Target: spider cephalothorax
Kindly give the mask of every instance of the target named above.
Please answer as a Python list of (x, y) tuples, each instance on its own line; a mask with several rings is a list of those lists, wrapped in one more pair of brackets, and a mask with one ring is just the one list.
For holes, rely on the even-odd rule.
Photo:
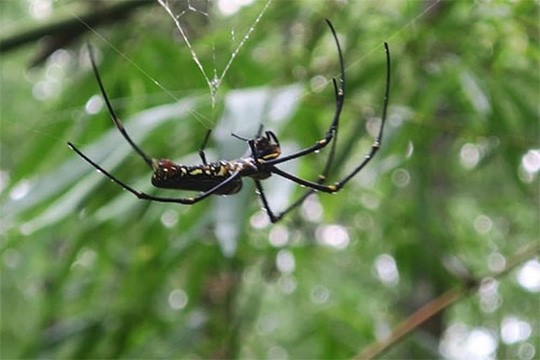
[(281, 150), (279, 142), (276, 135), (270, 131), (266, 131), (264, 136), (259, 135), (251, 141), (253, 146), (252, 147), (249, 140), (247, 144), (250, 144), (250, 150), (254, 158), (258, 160), (265, 161), (274, 159), (278, 158), (281, 154)]
[[(262, 127), (252, 140), (233, 135), (246, 141), (249, 147), (245, 158), (207, 163), (204, 149), (210, 135), (208, 131), (199, 152), (203, 164), (191, 165), (182, 165), (166, 159), (158, 160), (150, 157), (132, 141), (112, 106), (109, 100), (99, 74), (91, 48), (89, 47), (90, 60), (101, 92), (109, 112), (114, 123), (122, 135), (153, 171), (152, 184), (159, 188), (199, 191), (198, 196), (182, 198), (155, 196), (137, 190), (112, 175), (88, 157), (69, 141), (68, 146), (91, 165), (117, 184), (141, 199), (152, 201), (177, 203), (190, 205), (198, 202), (211, 195), (227, 195), (237, 193), (242, 187), (242, 178), (249, 177), (253, 179), (263, 205), (271, 221), (276, 223), (286, 214), (297, 207), (314, 191), (333, 193), (339, 191), (346, 183), (366, 166), (380, 148), (386, 118), (390, 88), (390, 56), (388, 46), (385, 42), (387, 71), (385, 92), (380, 129), (370, 151), (359, 165), (339, 181), (329, 185), (324, 184), (330, 170), (335, 150), (335, 140), (332, 144), (326, 165), (316, 181), (305, 180), (280, 169), (276, 165), (314, 153), (326, 147), (337, 135), (340, 117), (345, 97), (345, 77), (343, 56), (337, 35), (331, 22), (326, 20), (336, 44), (340, 70), (339, 80), (333, 79), (336, 102), (333, 119), (324, 137), (305, 149), (283, 156), (277, 136), (271, 131), (266, 131), (262, 135)], [(271, 176), (273, 173), (310, 189), (280, 213), (274, 214), (269, 205), (260, 181)]]

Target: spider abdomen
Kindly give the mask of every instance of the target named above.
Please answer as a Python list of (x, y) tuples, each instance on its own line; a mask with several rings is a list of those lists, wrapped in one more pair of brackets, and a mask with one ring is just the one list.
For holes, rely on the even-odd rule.
[[(220, 184), (232, 175), (237, 170), (234, 163), (223, 161), (206, 164), (196, 165), (185, 165), (177, 164), (167, 159), (164, 159), (154, 162), (154, 171), (151, 182), (155, 187), (169, 189), (173, 189), (197, 191), (207, 191)], [(214, 194), (221, 195), (236, 194), (242, 187), (242, 180), (239, 178), (232, 181), (228, 184), (218, 189)]]

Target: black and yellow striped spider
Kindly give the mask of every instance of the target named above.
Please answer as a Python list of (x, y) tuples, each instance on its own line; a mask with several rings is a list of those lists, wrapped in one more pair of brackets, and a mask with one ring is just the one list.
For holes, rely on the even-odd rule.
[[(149, 156), (137, 145), (132, 141), (112, 106), (107, 95), (98, 71), (91, 48), (89, 54), (94, 73), (106, 105), (115, 125), (125, 139), (153, 171), (151, 182), (157, 188), (199, 191), (199, 195), (183, 198), (155, 196), (136, 190), (108, 172), (84, 154), (72, 142), (67, 145), (92, 166), (100, 171), (111, 180), (140, 199), (152, 201), (192, 205), (212, 195), (228, 195), (237, 193), (242, 187), (243, 177), (249, 177), (253, 179), (262, 204), (272, 223), (279, 221), (285, 215), (297, 207), (311, 194), (316, 191), (331, 193), (339, 192), (348, 181), (361, 171), (371, 160), (380, 147), (386, 118), (390, 87), (390, 57), (388, 45), (384, 43), (386, 54), (386, 81), (382, 115), (380, 129), (369, 153), (366, 154), (362, 162), (346, 176), (331, 185), (324, 184), (334, 156), (335, 140), (332, 144), (326, 165), (316, 181), (308, 181), (279, 169), (276, 165), (317, 152), (325, 147), (337, 136), (339, 121), (345, 98), (345, 78), (343, 57), (339, 41), (332, 23), (326, 20), (335, 41), (339, 58), (340, 79), (333, 79), (336, 101), (333, 119), (324, 137), (311, 146), (291, 154), (282, 156), (278, 137), (271, 131), (262, 132), (262, 126), (254, 138), (250, 139), (234, 136), (247, 142), (249, 148), (246, 156), (238, 159), (214, 162), (207, 162), (204, 150), (210, 135), (210, 129), (207, 133), (199, 151), (202, 164), (192, 165), (181, 165), (167, 159), (156, 159)], [(260, 181), (272, 176), (272, 173), (309, 188), (306, 193), (277, 215), (271, 210)]]

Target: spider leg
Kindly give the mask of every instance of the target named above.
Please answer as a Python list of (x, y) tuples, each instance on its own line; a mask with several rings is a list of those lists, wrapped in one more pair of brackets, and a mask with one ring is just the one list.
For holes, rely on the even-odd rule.
[[(318, 191), (329, 193), (334, 193), (340, 191), (346, 183), (365, 167), (379, 150), (380, 148), (380, 141), (378, 137), (374, 142), (369, 153), (365, 155), (364, 160), (350, 173), (341, 180), (331, 185), (324, 185), (325, 177), (321, 175), (317, 182), (308, 181), (295, 176), (281, 170), (276, 167), (271, 167), (271, 172), (304, 186), (308, 187), (312, 189), (299, 199), (304, 199), (312, 193)], [(380, 132), (382, 134), (382, 126)]]
[[(274, 167), (271, 168), (271, 172), (284, 177), (292, 181), (311, 188), (295, 201), (287, 207), (287, 208), (276, 215), (272, 210), (267, 199), (260, 181), (256, 179), (254, 179), (258, 195), (267, 214), (270, 219), (271, 223), (276, 223), (282, 219), (287, 214), (302, 204), (308, 196), (319, 190), (327, 192), (337, 192), (331, 187), (324, 187), (323, 183), (327, 177), (324, 174), (329, 167), (327, 165), (323, 174), (319, 175), (317, 182), (310, 182), (296, 177), (281, 170)], [(336, 148), (333, 145), (332, 149)], [(327, 189), (326, 191), (323, 187)]]
[(267, 214), (270, 219), (271, 223), (275, 223), (281, 219), (283, 215), (284, 214), (280, 214), (277, 216), (274, 214), (270, 207), (264, 192), (262, 185), (260, 181), (256, 179), (254, 179), (255, 185), (257, 190), (257, 194), (258, 194), (261, 200), (263, 207), (265, 210)]
[(211, 133), (211, 129), (208, 129), (202, 144), (198, 152), (202, 162), (205, 165), (207, 165), (207, 161), (206, 156), (204, 152), (204, 148), (205, 149)]
[(235, 138), (246, 142), (250, 140), (250, 139), (243, 137), (234, 133), (231, 133), (231, 136)]
[(285, 178), (298, 184), (312, 189), (318, 191), (329, 193), (333, 193), (339, 191), (337, 187), (337, 183), (333, 185), (326, 185), (322, 184), (322, 180), (320, 179), (317, 181), (311, 181), (300, 178), (294, 175), (288, 173), (274, 166), (268, 167), (268, 171), (272, 173), (280, 176)]
[(133, 148), (143, 159), (147, 164), (152, 169), (152, 158), (149, 156), (138, 146), (135, 143), (130, 137), (125, 129), (123, 124), (113, 107), (108, 97), (98, 71), (94, 55), (92, 46), (88, 43), (88, 49), (92, 67), (99, 87), (108, 110), (111, 117), (115, 125), (119, 131), (126, 140)]
[(325, 178), (322, 174), (316, 182), (303, 179), (288, 173), (274, 166), (268, 167), (268, 170), (272, 173), (283, 177), (298, 184), (312, 189), (304, 196), (307, 197), (310, 192), (319, 191), (327, 193), (333, 193), (337, 192), (353, 177), (368, 164), (371, 159), (380, 148), (380, 144), (377, 139), (373, 144), (371, 150), (365, 157), (361, 164), (355, 168), (352, 172), (341, 180), (331, 185), (324, 185)]
[[(234, 133), (231, 133), (231, 137), (232, 136), (240, 140), (247, 142), (248, 142), (252, 139), (249, 139), (245, 137), (238, 135)], [(260, 124), (259, 128), (256, 134), (256, 138), (257, 137), (261, 136), (263, 128), (263, 124)]]
[(354, 169), (350, 174), (346, 176), (335, 184), (338, 190), (342, 188), (348, 181), (364, 168), (379, 150), (382, 142), (384, 128), (387, 116), (387, 112), (389, 100), (390, 93), (391, 71), (391, 67), (390, 52), (388, 44), (385, 41), (384, 45), (386, 56), (386, 76), (385, 91), (383, 105), (383, 109), (381, 119), (381, 123), (380, 127), (379, 132), (375, 140), (369, 153), (365, 155), (363, 162)]
[(327, 18), (326, 21), (331, 31), (335, 41), (338, 53), (340, 68), (340, 73), (339, 86), (338, 84), (338, 80), (332, 78), (334, 87), (336, 99), (336, 104), (333, 119), (323, 139), (319, 140), (313, 145), (309, 147), (292, 154), (265, 162), (270, 165), (274, 165), (294, 159), (317, 151), (327, 146), (334, 136), (339, 124), (339, 120), (344, 103), (345, 93), (345, 77), (344, 62), (341, 47), (334, 28), (330, 21)]
[[(264, 194), (262, 190), (262, 186), (259, 184), (258, 188), (261, 199), (269, 217), (270, 217), (272, 223), (275, 223), (282, 219), (284, 216), (298, 207), (311, 195), (317, 191), (314, 188), (306, 191), (297, 199), (286, 208), (276, 215), (270, 208)], [(334, 157), (338, 134), (336, 128), (336, 132), (334, 136), (329, 155), (327, 159), (325, 167), (320, 175), (319, 175), (316, 184), (322, 185), (325, 181), (331, 169)]]
[[(287, 208), (276, 215), (271, 209), (265, 195), (262, 185), (259, 180), (255, 180), (256, 187), (264, 208), (266, 211), (272, 223), (275, 223), (281, 220), (284, 216), (290, 212), (295, 209), (303, 203), (307, 197), (314, 193), (316, 190), (312, 189), (308, 190), (301, 196), (288, 206)], [(317, 184), (323, 184), (330, 171), (333, 162), (337, 140), (338, 133), (336, 129), (328, 158), (327, 159), (325, 167), (322, 172), (318, 177)], [(277, 139), (273, 133), (266, 136), (272, 136), (277, 143)], [(257, 158), (254, 156), (255, 160)]]
[(127, 191), (133, 194), (138, 198), (144, 200), (154, 201), (168, 203), (177, 203), (191, 205), (200, 201), (217, 192), (221, 188), (240, 177), (240, 171), (234, 172), (230, 177), (215, 186), (208, 191), (199, 193), (197, 196), (185, 198), (175, 198), (155, 196), (137, 190), (118, 179), (88, 157), (73, 144), (68, 141), (68, 146), (87, 162), (102, 173), (104, 175)]
[[(318, 141), (315, 145), (291, 155), (274, 160), (266, 161), (265, 164), (272, 165), (294, 159), (314, 152), (321, 149), (333, 140), (331, 148), (324, 170), (319, 176), (317, 182), (309, 182), (286, 173), (274, 167), (271, 167), (276, 173), (302, 185), (310, 187), (312, 189), (306, 192), (284, 210), (277, 215), (273, 213), (266, 198), (260, 181), (255, 180), (256, 186), (263, 205), (272, 223), (276, 223), (288, 213), (302, 204), (307, 197), (317, 190), (325, 191), (321, 187), (329, 173), (333, 162), (337, 138), (339, 119), (344, 102), (345, 90), (345, 83), (344, 62), (340, 44), (333, 26), (329, 20), (326, 20), (334, 38), (338, 52), (340, 67), (340, 78), (339, 83), (334, 77), (332, 80), (334, 88), (335, 98), (336, 104), (334, 116), (330, 126), (324, 138)], [(253, 147), (250, 143), (251, 150), (254, 155)], [(278, 142), (272, 132), (271, 136)], [(260, 129), (258, 135), (260, 135), (262, 129)], [(316, 186), (317, 189), (312, 188)], [(253, 157), (257, 160), (256, 156)]]
[(274, 166), (269, 167), (271, 172), (295, 182), (299, 184), (311, 188), (303, 194), (303, 195), (291, 204), (284, 210), (280, 213), (276, 215), (270, 209), (264, 195), (261, 191), (260, 184), (257, 187), (262, 194), (261, 197), (264, 206), (268, 213), (270, 218), (273, 223), (279, 221), (282, 217), (302, 204), (305, 199), (316, 191), (330, 192), (331, 193), (339, 191), (348, 181), (364, 168), (375, 155), (380, 148), (382, 141), (384, 127), (387, 116), (387, 111), (389, 99), (391, 70), (390, 55), (388, 44), (384, 42), (387, 63), (386, 72), (386, 81), (383, 108), (379, 132), (371, 148), (370, 152), (366, 154), (363, 161), (350, 173), (341, 180), (332, 185), (326, 186), (324, 183), (331, 169), (334, 156), (337, 137), (337, 128), (336, 130), (330, 153), (323, 171), (316, 182), (307, 181), (287, 173)]
[(259, 128), (256, 134), (256, 136), (261, 136), (264, 126), (262, 123), (259, 126)]

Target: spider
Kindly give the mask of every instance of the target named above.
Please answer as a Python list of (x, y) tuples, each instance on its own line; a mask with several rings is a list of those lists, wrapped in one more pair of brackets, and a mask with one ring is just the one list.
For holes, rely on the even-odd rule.
[[(341, 190), (347, 182), (361, 171), (370, 161), (380, 148), (388, 108), (390, 85), (390, 56), (388, 44), (384, 43), (386, 55), (386, 84), (380, 129), (369, 153), (366, 154), (362, 162), (341, 180), (329, 185), (324, 184), (333, 160), (340, 116), (343, 107), (345, 95), (345, 83), (344, 62), (341, 47), (335, 29), (330, 21), (326, 20), (336, 44), (340, 69), (340, 79), (333, 78), (335, 97), (335, 109), (333, 119), (324, 137), (311, 146), (291, 154), (282, 156), (278, 137), (271, 131), (262, 132), (262, 125), (254, 138), (248, 139), (232, 134), (235, 137), (247, 142), (248, 152), (244, 157), (228, 161), (208, 162), (204, 151), (212, 130), (208, 130), (199, 151), (202, 164), (192, 165), (177, 164), (167, 159), (156, 159), (149, 156), (131, 139), (113, 108), (107, 95), (99, 73), (91, 47), (89, 47), (89, 54), (93, 70), (100, 90), (113, 122), (124, 138), (153, 171), (151, 182), (157, 188), (200, 191), (195, 197), (166, 197), (151, 195), (135, 189), (108, 172), (78, 149), (73, 143), (68, 142), (68, 146), (93, 167), (121, 187), (143, 200), (192, 205), (212, 195), (230, 195), (241, 191), (244, 176), (254, 180), (258, 195), (271, 222), (276, 223), (288, 213), (300, 205), (308, 196), (317, 191), (328, 193), (335, 193)], [(308, 188), (305, 193), (281, 212), (276, 214), (271, 210), (262, 186), (261, 181), (274, 174)], [(315, 182), (303, 179), (279, 169), (276, 165), (317, 152), (327, 146), (334, 139), (325, 167)]]

